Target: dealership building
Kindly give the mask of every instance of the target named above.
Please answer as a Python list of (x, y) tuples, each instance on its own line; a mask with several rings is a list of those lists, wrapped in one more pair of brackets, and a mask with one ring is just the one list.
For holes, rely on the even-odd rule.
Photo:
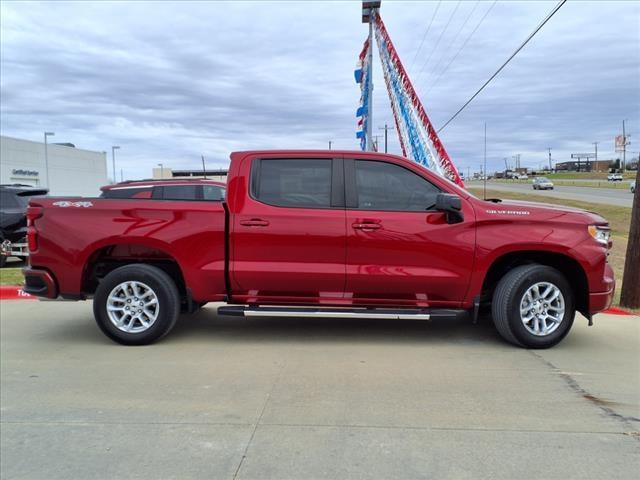
[(228, 172), (226, 169), (205, 170), (199, 169), (175, 169), (164, 167), (154, 168), (152, 170), (152, 178), (156, 180), (161, 179), (208, 179), (226, 183)]
[(75, 148), (74, 144), (61, 144), (49, 143), (46, 147), (46, 153), (47, 163), (45, 159), (45, 143), (19, 139), (0, 135), (0, 184), (21, 184), (49, 188), (50, 194), (57, 196), (99, 196), (101, 186), (110, 183), (107, 174), (107, 162), (106, 153)]

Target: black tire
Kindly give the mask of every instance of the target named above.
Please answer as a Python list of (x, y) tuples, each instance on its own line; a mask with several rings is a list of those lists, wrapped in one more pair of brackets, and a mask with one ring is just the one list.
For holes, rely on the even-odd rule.
[(4, 255), (0, 255), (0, 268), (4, 268), (5, 266), (7, 261), (7, 257)]
[[(162, 270), (154, 266), (143, 264), (134, 264), (118, 268), (109, 273), (100, 283), (96, 291), (93, 302), (94, 316), (99, 327), (106, 336), (119, 343), (126, 345), (146, 345), (158, 340), (168, 333), (174, 326), (180, 314), (180, 296), (174, 281)], [(157, 317), (148, 329), (137, 333), (129, 333), (118, 328), (110, 319), (107, 312), (107, 301), (112, 290), (122, 283), (129, 281), (136, 281), (147, 285), (157, 297), (158, 307)]]
[[(492, 315), (495, 327), (503, 338), (510, 343), (526, 348), (541, 349), (552, 347), (561, 341), (568, 333), (573, 323), (575, 315), (575, 305), (573, 291), (564, 276), (554, 268), (536, 264), (517, 267), (509, 271), (499, 282), (493, 295), (492, 308)], [(536, 336), (526, 328), (520, 316), (520, 303), (526, 291), (538, 282), (549, 282), (559, 289), (564, 299), (564, 314), (556, 330), (544, 336)]]

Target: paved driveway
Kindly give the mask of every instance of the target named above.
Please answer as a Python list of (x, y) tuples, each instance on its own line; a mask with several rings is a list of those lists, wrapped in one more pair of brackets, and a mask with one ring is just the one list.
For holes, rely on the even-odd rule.
[(600, 315), (591, 329), (581, 317), (564, 343), (548, 351), (529, 351), (505, 345), (489, 326), (472, 326), (465, 322), (359, 321), (273, 319), (250, 320), (217, 317), (213, 307), (183, 319), (166, 340), (149, 347), (121, 347), (105, 339), (93, 323), (90, 303), (1, 302), (1, 475), (3, 479), (186, 478), (228, 479), (341, 478), (633, 478), (640, 468), (640, 318)]

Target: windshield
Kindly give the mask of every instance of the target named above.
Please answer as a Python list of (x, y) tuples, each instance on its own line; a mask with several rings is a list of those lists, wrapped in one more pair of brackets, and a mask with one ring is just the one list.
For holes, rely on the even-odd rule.
[(545, 177), (538, 177), (537, 180), (539, 182), (549, 182), (549, 180)]

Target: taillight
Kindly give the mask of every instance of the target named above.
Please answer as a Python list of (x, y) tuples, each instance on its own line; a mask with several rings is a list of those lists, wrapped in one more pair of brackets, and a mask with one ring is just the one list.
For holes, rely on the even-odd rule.
[(42, 217), (43, 213), (43, 208), (38, 206), (29, 206), (26, 213), (27, 221), (27, 240), (28, 248), (30, 252), (35, 252), (38, 247), (37, 231), (34, 223), (36, 219)]

